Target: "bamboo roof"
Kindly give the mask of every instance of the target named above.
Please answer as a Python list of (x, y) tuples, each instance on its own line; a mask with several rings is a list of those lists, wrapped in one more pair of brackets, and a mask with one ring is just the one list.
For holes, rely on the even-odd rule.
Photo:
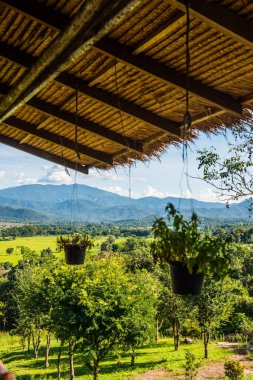
[(225, 125), (232, 127), (247, 120), (253, 107), (253, 0), (193, 0), (189, 1), (190, 25), (189, 38), (190, 60), (190, 72), (187, 81), (186, 68), (186, 0), (32, 0), (0, 0), (0, 142), (24, 151), (87, 174), (90, 167), (105, 169), (158, 155), (171, 144), (179, 144), (183, 141), (182, 132), (182, 122), (185, 112), (186, 87), (189, 86), (189, 102), (193, 123), (190, 138), (195, 138), (194, 130), (211, 131), (221, 128)]

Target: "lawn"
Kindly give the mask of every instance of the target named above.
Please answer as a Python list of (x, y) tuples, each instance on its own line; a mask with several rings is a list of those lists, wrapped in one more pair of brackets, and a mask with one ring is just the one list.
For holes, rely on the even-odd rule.
[[(117, 355), (112, 355), (101, 362), (101, 368), (99, 378), (102, 380), (125, 380), (130, 379), (130, 377), (139, 373), (143, 373), (151, 369), (168, 369), (174, 372), (183, 374), (183, 367), (185, 360), (185, 352), (189, 349), (196, 354), (197, 358), (203, 358), (203, 346), (202, 342), (198, 342), (191, 345), (182, 345), (177, 353), (174, 351), (172, 339), (164, 339), (150, 346), (144, 346), (137, 351), (136, 364), (133, 370), (130, 365), (130, 357), (126, 354), (119, 358)], [(3, 333), (0, 336), (0, 357), (8, 367), (8, 369), (14, 372), (20, 380), (44, 379), (57, 378), (57, 370), (56, 366), (57, 354), (57, 344), (55, 341), (51, 350), (50, 363), (50, 368), (46, 370), (44, 367), (43, 348), (40, 352), (40, 359), (34, 360), (31, 353), (23, 352), (19, 338)], [(92, 372), (83, 364), (89, 359), (80, 353), (76, 353), (75, 358), (75, 369), (76, 379), (83, 379), (92, 380)], [(214, 343), (210, 343), (210, 357), (209, 361), (215, 361), (224, 360), (225, 357), (231, 355), (232, 352), (220, 347)], [(62, 379), (68, 379), (68, 362), (67, 351), (65, 349), (62, 360)], [(203, 364), (208, 361), (203, 359)], [(116, 365), (119, 360), (121, 365)]]

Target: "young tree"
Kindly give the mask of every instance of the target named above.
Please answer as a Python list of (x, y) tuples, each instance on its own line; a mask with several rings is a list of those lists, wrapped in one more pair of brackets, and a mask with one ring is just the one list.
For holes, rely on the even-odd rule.
[(84, 277), (85, 279), (84, 271), (85, 270), (67, 266), (63, 266), (55, 269), (44, 279), (43, 287), (45, 296), (51, 299), (52, 307), (50, 314), (50, 322), (51, 330), (61, 343), (58, 356), (58, 377), (60, 380), (60, 361), (62, 348), (65, 342), (68, 344), (69, 356), (70, 380), (74, 380), (75, 376), (74, 369), (74, 354), (78, 340), (80, 340), (82, 333), (82, 325), (87, 325), (86, 316), (83, 309), (82, 303), (87, 304)]
[(203, 335), (204, 347), (204, 357), (208, 359), (208, 345), (210, 341), (210, 336), (213, 331), (218, 328), (227, 321), (232, 312), (233, 308), (234, 300), (233, 292), (236, 287), (230, 279), (226, 278), (223, 282), (219, 281), (220, 282), (215, 281), (210, 277), (205, 279), (204, 287), (202, 292), (200, 296), (196, 297), (196, 303), (198, 307), (196, 317), (200, 326)]
[(13, 296), (16, 302), (18, 310), (18, 317), (16, 321), (16, 331), (22, 334), (24, 338), (28, 336), (32, 338), (32, 342), (34, 351), (34, 358), (37, 359), (40, 345), (43, 326), (44, 311), (41, 306), (40, 288), (41, 278), (41, 272), (38, 267), (28, 267), (28, 266), (23, 269), (18, 271), (16, 278), (16, 285)]
[(11, 254), (14, 252), (14, 248), (10, 247), (6, 249), (6, 253), (10, 255)]
[(149, 273), (145, 271), (140, 272), (140, 271), (130, 276), (131, 284), (131, 298), (129, 301), (128, 311), (124, 318), (123, 329), (124, 327), (123, 338), (123, 345), (124, 349), (131, 349), (131, 365), (134, 366), (135, 362), (135, 354), (136, 348), (145, 342), (153, 340), (155, 335), (155, 324), (156, 308), (159, 286), (157, 279)]
[(84, 346), (88, 353), (92, 354), (93, 364), (93, 376), (94, 380), (98, 379), (100, 361), (117, 345), (123, 342), (125, 317), (127, 315), (129, 307), (129, 301), (131, 298), (131, 283), (129, 278), (124, 271), (123, 263), (119, 260), (111, 259), (109, 260), (103, 259), (99, 261), (89, 263), (86, 267), (86, 271), (87, 277), (85, 291), (80, 302), (83, 311), (82, 312), (85, 317), (83, 320), (82, 329)]
[(158, 311), (161, 318), (166, 326), (171, 326), (174, 342), (174, 347), (177, 352), (179, 350), (180, 338), (181, 327), (183, 323), (187, 318), (195, 313), (194, 307), (188, 301), (188, 297), (182, 296), (177, 295), (172, 292), (171, 288), (167, 287), (164, 287), (160, 294)]

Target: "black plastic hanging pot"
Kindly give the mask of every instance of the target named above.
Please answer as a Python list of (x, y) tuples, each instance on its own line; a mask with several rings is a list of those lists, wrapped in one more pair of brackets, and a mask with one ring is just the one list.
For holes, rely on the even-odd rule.
[(64, 247), (66, 263), (70, 265), (80, 265), (84, 263), (85, 255), (86, 250), (85, 247), (81, 247), (77, 245), (68, 245)]
[(170, 263), (170, 270), (172, 283), (172, 287), (173, 293), (181, 295), (200, 295), (203, 285), (204, 277), (204, 273), (198, 273), (196, 268), (193, 269), (193, 273), (190, 274), (186, 266), (184, 266), (180, 262), (176, 263)]

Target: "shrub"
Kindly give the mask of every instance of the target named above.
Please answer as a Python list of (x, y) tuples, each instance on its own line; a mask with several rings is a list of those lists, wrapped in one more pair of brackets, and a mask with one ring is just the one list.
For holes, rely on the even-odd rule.
[(200, 360), (196, 358), (196, 357), (192, 352), (188, 351), (186, 351), (186, 362), (184, 366), (185, 370), (185, 379), (190, 380), (195, 380), (198, 373), (199, 367), (200, 369), (201, 364)]
[(244, 378), (244, 367), (237, 361), (229, 359), (228, 358), (225, 362), (224, 366), (225, 372), (225, 378), (229, 379), (230, 380), (243, 380)]

